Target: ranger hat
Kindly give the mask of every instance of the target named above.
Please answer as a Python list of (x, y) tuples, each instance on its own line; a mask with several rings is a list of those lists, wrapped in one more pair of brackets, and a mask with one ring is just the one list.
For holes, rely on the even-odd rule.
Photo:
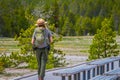
[(45, 20), (41, 18), (37, 20), (36, 24), (39, 26), (45, 25)]

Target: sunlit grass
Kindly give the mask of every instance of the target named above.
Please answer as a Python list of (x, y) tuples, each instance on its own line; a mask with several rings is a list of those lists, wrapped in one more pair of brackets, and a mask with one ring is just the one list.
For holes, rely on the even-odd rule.
[[(78, 36), (74, 37), (63, 37), (62, 41), (60, 41), (56, 43), (55, 44), (55, 48), (58, 49), (62, 50), (65, 54), (68, 54), (73, 55), (71, 54), (75, 55), (73, 54), (80, 55), (89, 55), (89, 52), (88, 51), (90, 46), (92, 42), (93, 36)], [(18, 41), (14, 41), (14, 38), (0, 38), (0, 52), (3, 51), (9, 52), (18, 51), (20, 48), (20, 46), (18, 46), (19, 41), (18, 43)], [(118, 49), (120, 49), (120, 38), (118, 35), (116, 39), (118, 44)]]
[(19, 45), (18, 47), (19, 42), (14, 40), (14, 38), (0, 38), (0, 50), (1, 54), (3, 52), (10, 52), (19, 51), (20, 47)]
[[(56, 43), (55, 46), (57, 49), (61, 49), (64, 53), (65, 51), (65, 54), (70, 54), (85, 55), (89, 55), (89, 51), (88, 53), (91, 43), (92, 45), (92, 42), (93, 36), (77, 36), (75, 37), (63, 37), (63, 40)], [(118, 45), (117, 49), (120, 49), (120, 37), (118, 36), (117, 35), (116, 40)]]
[(70, 54), (83, 55), (88, 55), (89, 53), (88, 54), (89, 47), (92, 42), (92, 38), (94, 37), (91, 36), (79, 36), (75, 37), (63, 37), (63, 40), (56, 43), (55, 46), (57, 49), (61, 49), (65, 54)]

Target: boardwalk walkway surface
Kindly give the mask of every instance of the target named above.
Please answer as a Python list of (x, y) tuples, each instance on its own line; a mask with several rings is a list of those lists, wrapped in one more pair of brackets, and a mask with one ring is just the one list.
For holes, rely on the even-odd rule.
[[(85, 56), (71, 56), (67, 55), (66, 57), (66, 61), (67, 61), (69, 62), (66, 62), (70, 64), (66, 67), (76, 66), (74, 65), (80, 64), (84, 62), (86, 62), (84, 61), (88, 58)], [(60, 69), (56, 69), (52, 70), (46, 71), (45, 79), (43, 80), (61, 80), (61, 76), (54, 76), (53, 73), (59, 71), (57, 70), (62, 70)], [(30, 74), (23, 76), (21, 76), (10, 80), (38, 80), (38, 78), (37, 73), (32, 73), (34, 74)], [(74, 63), (74, 64), (73, 65), (73, 63)]]
[[(58, 71), (58, 70), (50, 70), (50, 71), (46, 71), (46, 75), (44, 80), (61, 80), (61, 77), (60, 76), (55, 76), (53, 75), (54, 72)], [(18, 77), (10, 80), (38, 80), (38, 76), (37, 73), (31, 74), (30, 75), (25, 75), (26, 76)], [(59, 69), (60, 70), (60, 69)]]
[[(68, 67), (55, 69), (54, 70), (50, 70), (46, 71), (46, 73), (45, 80), (91, 80), (89, 79), (97, 80), (120, 80), (120, 56), (115, 56), (117, 57), (110, 57), (96, 60), (89, 62), (87, 62), (80, 64)], [(13, 79), (11, 80), (39, 80), (37, 79), (38, 77), (36, 73), (35, 74), (26, 76), (23, 76), (19, 78)], [(111, 75), (115, 75), (113, 76), (111, 78)], [(100, 74), (101, 76), (99, 76)], [(103, 76), (104, 75), (106, 76)], [(102, 76), (102, 79), (101, 78)]]

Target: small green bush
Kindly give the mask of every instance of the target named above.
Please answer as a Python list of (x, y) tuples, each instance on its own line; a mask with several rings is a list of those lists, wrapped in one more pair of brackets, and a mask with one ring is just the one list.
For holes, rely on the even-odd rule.
[[(24, 66), (23, 64), (22, 68), (29, 68), (33, 69), (37, 69), (38, 65), (37, 62), (36, 57), (32, 49), (32, 46), (30, 42), (31, 42), (31, 38), (33, 31), (35, 27), (33, 26), (32, 26), (30, 27), (26, 30), (24, 31), (25, 30), (21, 30), (20, 36), (15, 38), (18, 42), (19, 41), (20, 52), (12, 52), (8, 54), (6, 53), (1, 53), (0, 56), (0, 72), (3, 72), (4, 68), (13, 67), (21, 68), (21, 67), (18, 66), (23, 63), (27, 64)], [(48, 60), (46, 68), (49, 69), (56, 67), (63, 66), (65, 65), (65, 60), (64, 58), (65, 54), (60, 50), (58, 50), (54, 49), (54, 43), (55, 43), (61, 40), (62, 38), (61, 36), (57, 36), (53, 35), (53, 39), (54, 41), (52, 45), (51, 43), (51, 49), (48, 56)], [(55, 56), (56, 55), (58, 56)]]
[(2, 62), (0, 62), (0, 74), (3, 73), (4, 69), (4, 63)]
[[(19, 42), (22, 47), (21, 48), (21, 53), (19, 53), (25, 56), (24, 59), (24, 61), (28, 63), (28, 67), (34, 69), (38, 68), (37, 67), (37, 62), (35, 56), (34, 54), (33, 56), (33, 53), (32, 46), (30, 42), (31, 42), (31, 38), (34, 30), (35, 28), (35, 26), (31, 26), (26, 30), (25, 31), (23, 30), (21, 31), (20, 36), (16, 38)], [(63, 66), (65, 65), (65, 61), (64, 57), (65, 55), (62, 51), (54, 49), (54, 43), (55, 43), (61, 40), (62, 38), (62, 36), (59, 36), (54, 33), (53, 34), (53, 44), (51, 44), (51, 49), (48, 56), (48, 60), (47, 67), (48, 69), (56, 67)], [(53, 56), (55, 55), (59, 55), (59, 57), (57, 56)], [(53, 27), (53, 25), (50, 26)]]

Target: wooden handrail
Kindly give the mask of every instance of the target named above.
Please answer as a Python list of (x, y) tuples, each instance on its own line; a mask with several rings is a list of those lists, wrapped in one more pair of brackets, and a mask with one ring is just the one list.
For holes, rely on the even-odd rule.
[[(116, 68), (115, 65), (116, 67), (115, 63), (117, 60), (117, 68), (120, 67), (119, 64), (120, 66), (120, 56), (116, 56), (118, 57), (111, 57), (97, 60), (85, 63), (86, 64), (79, 65), (72, 67), (71, 67), (64, 69), (58, 70), (58, 71), (53, 73), (53, 75), (57, 76), (61, 76), (61, 80), (88, 80), (94, 77), (99, 75), (103, 75), (104, 73), (114, 69)], [(108, 68), (110, 69), (107, 69)]]

